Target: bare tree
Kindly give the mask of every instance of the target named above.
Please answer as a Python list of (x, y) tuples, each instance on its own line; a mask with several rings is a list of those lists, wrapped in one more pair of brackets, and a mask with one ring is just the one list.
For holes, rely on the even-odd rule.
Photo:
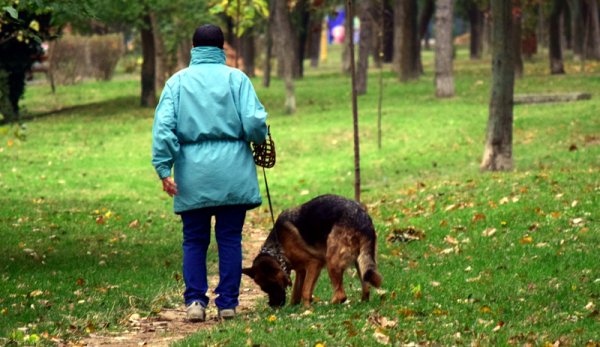
[(491, 0), (492, 20), (492, 86), (485, 146), (482, 162), (479, 168), (483, 171), (496, 171), (511, 170), (513, 166), (512, 149), (513, 109), (514, 77), (514, 51), (511, 1), (501, 0)]
[(454, 96), (455, 90), (453, 75), (453, 64), (452, 60), (453, 50), (452, 36), (453, 20), (453, 0), (436, 0), (435, 25), (436, 25), (435, 36), (436, 41), (435, 50), (435, 73), (436, 97), (450, 97)]

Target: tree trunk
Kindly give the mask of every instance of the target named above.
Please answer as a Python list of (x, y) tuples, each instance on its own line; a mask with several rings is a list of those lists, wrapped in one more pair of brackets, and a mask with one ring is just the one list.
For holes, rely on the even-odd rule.
[(191, 53), (192, 45), (191, 40), (187, 40), (180, 42), (177, 47), (177, 69), (180, 70), (189, 66), (191, 59)]
[(588, 59), (600, 60), (600, 24), (599, 15), (598, 0), (587, 0), (585, 1), (587, 12), (588, 20), (587, 39), (587, 43), (585, 43), (585, 47), (586, 57)]
[(428, 32), (429, 24), (434, 13), (435, 7), (434, 0), (425, 0), (424, 6), (419, 17), (419, 41), (424, 40), (424, 46), (426, 49), (430, 49), (429, 42), (429, 37)]
[(353, 45), (353, 39), (350, 33), (351, 27), (353, 24), (353, 18), (349, 18), (349, 13), (346, 12), (346, 16), (344, 26), (345, 30), (344, 43), (342, 54), (342, 74), (348, 74), (351, 72), (350, 51), (350, 46)]
[(572, 47), (573, 51), (574, 59), (578, 61), (582, 60), (583, 49), (585, 34), (585, 23), (583, 14), (582, 10), (583, 4), (583, 0), (569, 0), (568, 3), (570, 8), (571, 18), (571, 28), (573, 43)]
[(553, 0), (552, 4), (552, 8), (549, 21), (549, 48), (550, 70), (551, 74), (565, 74), (563, 62), (561, 42), (560, 18), (564, 8), (565, 0)]
[(243, 62), (243, 66), (245, 74), (250, 77), (255, 77), (255, 52), (254, 31), (251, 29), (247, 29), (244, 33), (240, 39), (241, 41), (241, 57)]
[(484, 14), (483, 24), (482, 39), (482, 51), (485, 52), (489, 52), (491, 51), (492, 39), (492, 23), (489, 12), (489, 8), (487, 12), (487, 13)]
[(417, 23), (418, 28), (416, 50), (417, 48), (417, 63), (419, 74), (423, 74), (424, 70), (422, 62), (421, 43), (424, 39), (425, 43), (425, 47), (429, 50), (429, 40), (428, 29), (435, 7), (434, 0), (426, 0), (424, 6), (423, 10), (422, 10)]
[(522, 78), (524, 71), (524, 67), (522, 53), (522, 43), (521, 39), (522, 33), (522, 16), (519, 10), (519, 13), (513, 13), (513, 26), (514, 30), (513, 34), (514, 36), (513, 40), (514, 46), (515, 78)]
[(269, 11), (270, 15), (267, 22), (266, 37), (266, 42), (265, 65), (265, 70), (263, 78), (263, 86), (268, 88), (270, 85), (272, 65), (273, 40), (275, 25), (274, 21), (275, 3), (276, 0), (269, 0)]
[(514, 78), (513, 43), (511, 2), (504, 0), (491, 0), (491, 7), (493, 19), (492, 38), (492, 86), (485, 146), (483, 158), (480, 167), (481, 171), (497, 171), (511, 170), (513, 166), (512, 149), (513, 109)]
[(321, 38), (323, 18), (320, 16), (316, 16), (314, 13), (311, 17), (311, 21), (309, 25), (308, 45), (308, 52), (310, 59), (311, 63), (311, 67), (316, 68), (319, 64), (321, 44)]
[(388, 63), (393, 62), (394, 50), (394, 35), (395, 31), (394, 18), (394, 9), (390, 3), (390, 1), (385, 0), (381, 0), (383, 4), (383, 25), (384, 29), (383, 38), (383, 62)]
[(374, 7), (373, 0), (364, 0), (359, 4), (360, 22), (361, 24), (360, 29), (359, 50), (358, 69), (356, 77), (356, 90), (357, 94), (362, 95), (367, 93), (368, 65), (368, 60), (370, 52), (372, 48), (373, 27), (374, 27), (373, 15)]
[(304, 71), (304, 62), (306, 55), (307, 39), (308, 41), (309, 29), (310, 17), (311, 17), (309, 9), (310, 5), (306, 0), (297, 0), (295, 8), (296, 15), (298, 19), (299, 24), (296, 28), (298, 45), (297, 46), (298, 53), (297, 54), (298, 63), (294, 65), (294, 78), (302, 78)]
[(167, 58), (166, 51), (160, 28), (157, 17), (155, 13), (152, 12), (149, 14), (152, 25), (152, 30), (154, 38), (156, 73), (155, 84), (155, 88), (157, 91), (161, 90), (164, 86), (169, 76), (169, 72), (167, 66)]
[(395, 30), (394, 37), (394, 64), (399, 74), (400, 81), (406, 81), (418, 79), (420, 72), (418, 64), (418, 43), (419, 43), (417, 27), (417, 4), (416, 0), (396, 0), (396, 5), (394, 15)]
[(454, 86), (452, 57), (453, 53), (452, 31), (453, 25), (453, 5), (452, 0), (436, 0), (435, 27), (435, 38), (436, 42), (435, 49), (435, 74), (436, 96), (441, 98), (454, 96), (455, 90)]
[(143, 61), (141, 69), (141, 106), (146, 107), (155, 107), (157, 102), (156, 97), (156, 71), (155, 48), (155, 44), (152, 25), (151, 15), (147, 14), (142, 17), (143, 21), (141, 31), (141, 40)]
[(537, 19), (536, 34), (537, 42), (540, 47), (548, 47), (548, 22), (544, 13), (543, 6), (539, 5), (537, 8)]
[(476, 60), (481, 59), (483, 43), (484, 15), (476, 3), (472, 1), (470, 1), (468, 9), (468, 14), (470, 25), (470, 60)]
[(290, 17), (286, 1), (274, 0), (275, 4), (273, 13), (274, 19), (274, 42), (280, 62), (282, 66), (282, 73), (286, 90), (286, 94), (285, 107), (288, 114), (296, 113), (296, 105), (293, 76), (294, 66), (297, 62), (295, 44)]
[[(360, 202), (361, 188), (360, 161), (360, 149), (359, 145), (360, 141), (359, 136), (359, 121), (358, 116), (357, 95), (356, 90), (355, 69), (354, 46), (352, 38), (349, 43), (351, 76), (352, 82), (352, 100), (353, 122), (354, 153), (355, 185), (354, 183), (355, 197), (356, 202)], [(346, 8), (347, 18), (354, 18), (353, 2), (352, 0), (346, 0)], [(349, 36), (353, 36), (354, 28), (353, 22), (351, 19), (348, 32)]]

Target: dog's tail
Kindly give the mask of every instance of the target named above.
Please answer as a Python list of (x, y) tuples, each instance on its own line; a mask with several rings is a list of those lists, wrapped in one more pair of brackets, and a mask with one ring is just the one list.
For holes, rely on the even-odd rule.
[(362, 277), (362, 282), (367, 282), (377, 288), (381, 287), (382, 280), (382, 276), (378, 273), (375, 259), (376, 249), (376, 244), (375, 239), (371, 239), (371, 240), (364, 242), (361, 246), (359, 255), (357, 261), (359, 270)]

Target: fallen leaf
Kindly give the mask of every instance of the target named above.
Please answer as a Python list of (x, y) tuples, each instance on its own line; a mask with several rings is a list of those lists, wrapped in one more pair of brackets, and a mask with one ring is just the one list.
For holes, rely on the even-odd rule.
[(457, 239), (449, 235), (447, 235), (444, 239), (445, 242), (452, 245), (457, 245), (458, 243)]
[(472, 222), (474, 223), (483, 220), (487, 219), (486, 218), (485, 214), (481, 213), (475, 213), (473, 217), (472, 218)]
[(531, 244), (533, 242), (533, 238), (531, 236), (527, 235), (522, 238), (521, 238), (519, 242), (521, 243), (519, 244)]
[(489, 306), (485, 305), (481, 307), (480, 310), (481, 313), (491, 313), (492, 311), (492, 310)]
[(376, 328), (374, 333), (373, 335), (376, 340), (381, 344), (387, 345), (390, 343), (390, 339), (389, 336), (384, 333), (382, 329), (378, 328)]
[(496, 233), (497, 229), (495, 228), (487, 228), (482, 232), (482, 236), (486, 237), (490, 237), (492, 236)]
[(569, 147), (569, 151), (577, 151), (578, 148), (576, 144), (571, 144)]
[(476, 277), (466, 279), (466, 282), (470, 283), (477, 282), (481, 280), (481, 274)]
[(43, 294), (43, 291), (39, 290), (35, 290), (33, 291), (28, 295), (31, 297), (35, 297), (39, 296)]
[(425, 234), (423, 231), (411, 226), (403, 229), (395, 229), (387, 236), (386, 240), (389, 242), (408, 242), (421, 240), (425, 238)]
[(494, 332), (496, 332), (500, 330), (505, 324), (503, 321), (499, 321), (496, 326), (491, 330)]
[(130, 223), (129, 223), (128, 227), (131, 228), (137, 228), (139, 225), (139, 220), (135, 219), (137, 220), (135, 220)]

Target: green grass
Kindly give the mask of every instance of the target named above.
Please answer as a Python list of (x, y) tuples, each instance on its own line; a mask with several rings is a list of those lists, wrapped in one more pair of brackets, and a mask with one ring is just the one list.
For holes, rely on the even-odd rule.
[[(349, 303), (339, 306), (326, 304), (332, 292), (324, 273), (314, 294), (319, 298), (308, 313), (303, 307), (287, 307), (273, 312), (261, 298), (255, 311), (186, 339), (178, 345), (296, 345), (301, 346), (378, 345), (377, 339), (387, 339), (394, 344), (427, 342), (442, 345), (491, 345), (560, 343), (578, 345), (600, 340), (600, 260), (599, 209), (600, 67), (592, 62), (587, 73), (576, 72), (577, 64), (567, 65), (567, 76), (548, 76), (545, 59), (526, 63), (526, 77), (516, 83), (516, 93), (575, 91), (593, 92), (592, 100), (573, 103), (515, 106), (513, 173), (479, 173), (488, 111), (490, 80), (490, 62), (470, 62), (462, 49), (455, 64), (456, 98), (436, 100), (432, 80), (432, 54), (425, 52), (426, 75), (416, 82), (401, 84), (387, 66), (384, 71), (383, 146), (377, 149), (377, 69), (371, 70), (369, 94), (359, 98), (363, 196), (378, 230), (379, 268), (384, 277), (383, 290), (373, 294), (370, 302), (361, 304), (358, 279), (347, 276)], [(113, 82), (88, 82), (74, 86), (60, 86), (54, 96), (46, 84), (29, 86), (23, 103), (29, 114), (42, 116), (27, 122), (27, 142), (0, 136), (0, 255), (0, 341), (25, 343), (25, 335), (41, 337), (40, 344), (50, 344), (52, 339), (75, 340), (95, 330), (119, 330), (132, 312), (148, 315), (181, 302), (180, 224), (150, 165), (150, 131), (154, 111), (138, 107), (139, 81), (133, 76), (121, 75)], [(348, 76), (340, 76), (334, 61), (295, 82), (299, 110), (293, 117), (283, 114), (283, 84), (277, 79), (268, 90), (255, 80), (257, 91), (270, 114), (269, 121), (278, 151), (278, 165), (268, 172), (275, 212), (328, 192), (353, 197), (352, 119)], [(410, 227), (422, 231), (426, 238), (405, 244), (390, 237)], [(270, 222), (265, 204), (248, 216), (249, 222), (267, 230)]]

